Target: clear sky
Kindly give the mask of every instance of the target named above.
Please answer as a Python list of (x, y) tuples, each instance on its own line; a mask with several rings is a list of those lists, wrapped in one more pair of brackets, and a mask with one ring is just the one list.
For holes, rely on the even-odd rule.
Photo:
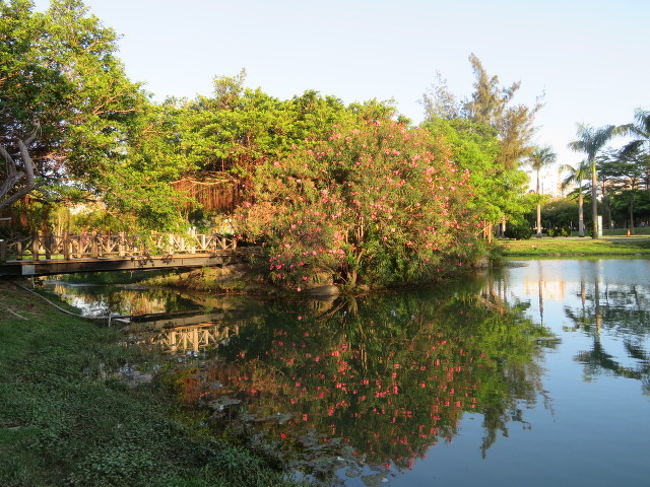
[[(244, 67), (248, 73), (247, 85), (284, 99), (311, 89), (341, 97), (345, 102), (394, 98), (399, 111), (419, 123), (424, 113), (419, 101), (439, 70), (453, 92), (462, 97), (471, 94), (473, 78), (467, 55), (473, 52), (480, 58), (488, 73), (498, 75), (503, 85), (520, 80), (522, 84), (517, 100), (532, 105), (537, 95), (544, 93), (545, 106), (538, 115), (536, 143), (553, 146), (560, 163), (575, 163), (582, 158), (565, 147), (575, 137), (577, 121), (597, 126), (630, 122), (636, 107), (650, 108), (650, 65), (648, 58), (650, 22), (650, 0), (445, 0), (327, 0), (85, 0), (93, 13), (123, 36), (120, 42), (120, 55), (131, 79), (146, 82), (146, 88), (162, 100), (167, 96), (191, 97), (210, 93), (213, 76), (237, 74)], [(554, 185), (556, 170), (550, 170), (545, 184)], [(36, 0), (37, 7), (42, 10), (50, 3), (46, 0)]]

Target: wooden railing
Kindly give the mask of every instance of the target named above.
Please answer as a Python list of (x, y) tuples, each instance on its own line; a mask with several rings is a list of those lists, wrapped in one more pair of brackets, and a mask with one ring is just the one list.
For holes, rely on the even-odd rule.
[(122, 232), (115, 234), (89, 232), (77, 234), (49, 234), (39, 233), (26, 237), (18, 237), (0, 240), (0, 262), (49, 260), (58, 259), (68, 260), (81, 259), (101, 259), (125, 257), (148, 257), (184, 254), (208, 254), (220, 251), (237, 249), (236, 237), (216, 234), (129, 234)]

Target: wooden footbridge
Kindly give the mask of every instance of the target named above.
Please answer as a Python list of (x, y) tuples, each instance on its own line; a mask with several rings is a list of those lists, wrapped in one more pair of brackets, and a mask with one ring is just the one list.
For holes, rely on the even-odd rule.
[(35, 276), (70, 273), (147, 269), (185, 268), (228, 265), (244, 259), (250, 248), (238, 249), (236, 237), (227, 235), (190, 233), (184, 234), (128, 234), (124, 232), (113, 234), (88, 232), (76, 234), (37, 234), (0, 240), (0, 276)]

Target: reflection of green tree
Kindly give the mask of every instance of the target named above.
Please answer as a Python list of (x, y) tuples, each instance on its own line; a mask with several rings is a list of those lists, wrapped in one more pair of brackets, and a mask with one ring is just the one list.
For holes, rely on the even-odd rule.
[[(577, 308), (565, 307), (565, 314), (573, 322), (573, 330), (581, 330), (592, 336), (592, 345), (590, 350), (578, 352), (575, 359), (584, 365), (584, 377), (589, 380), (605, 372), (618, 376), (642, 381), (642, 389), (645, 394), (650, 394), (650, 355), (638, 342), (650, 334), (650, 290), (636, 285), (626, 286), (608, 285), (601, 294), (601, 285), (596, 278), (591, 292), (587, 291), (585, 282), (581, 281), (581, 306)], [(635, 361), (635, 367), (622, 366), (619, 359), (605, 350), (601, 333), (604, 328), (623, 337), (623, 344), (629, 358)]]
[[(523, 312), (500, 303), (498, 313), (480, 295), (476, 282), (472, 287), (448, 286), (444, 294), (427, 291), (379, 295), (336, 303), (326, 310), (304, 311), (304, 304), (270, 306), (263, 320), (245, 327), (222, 351), (223, 359), (197, 375), (206, 382), (185, 388), (189, 396), (206, 396), (212, 381), (218, 380), (247, 403), (248, 410), (259, 416), (268, 416), (279, 412), (292, 414), (294, 418), (285, 425), (267, 426), (270, 434), (286, 437), (289, 445), (300, 440), (310, 429), (316, 431), (321, 442), (340, 441), (372, 465), (393, 462), (400, 468), (406, 467), (440, 439), (450, 441), (457, 433), (457, 423), (465, 411), (483, 414), (486, 436), (482, 448), (485, 453), (500, 432), (507, 435), (507, 424), (512, 421), (524, 422), (520, 403), (533, 403), (540, 388), (540, 369), (533, 363), (537, 349), (533, 339), (545, 333), (544, 329), (523, 318)], [(298, 319), (298, 306), (303, 306), (302, 317)]]
[(114, 286), (72, 286), (59, 283), (54, 283), (50, 289), (71, 305), (76, 297), (96, 309), (108, 309), (116, 313), (134, 315), (138, 315), (154, 313), (170, 312), (198, 308), (193, 302), (179, 293), (163, 288), (131, 289), (127, 286), (120, 287)]

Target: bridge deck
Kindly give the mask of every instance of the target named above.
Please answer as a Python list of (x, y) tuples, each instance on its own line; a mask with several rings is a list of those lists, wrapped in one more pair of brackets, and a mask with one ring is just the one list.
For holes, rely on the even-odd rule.
[(0, 276), (36, 276), (85, 272), (119, 271), (124, 270), (162, 269), (169, 268), (190, 268), (225, 265), (237, 260), (247, 253), (244, 249), (233, 249), (197, 254), (186, 254), (151, 256), (118, 256), (72, 259), (27, 260), (11, 261), (0, 263)]

